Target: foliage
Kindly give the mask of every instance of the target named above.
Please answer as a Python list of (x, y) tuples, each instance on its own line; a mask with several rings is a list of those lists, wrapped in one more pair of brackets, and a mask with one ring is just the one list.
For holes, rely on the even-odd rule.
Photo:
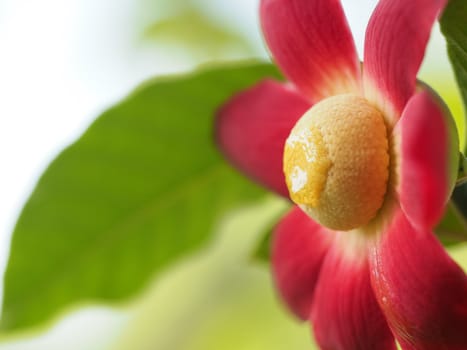
[(148, 39), (153, 40), (160, 44), (164, 44), (169, 47), (177, 45), (190, 53), (196, 58), (203, 58), (207, 57), (216, 58), (221, 58), (226, 52), (235, 51), (246, 53), (253, 52), (245, 38), (215, 23), (207, 18), (199, 11), (189, 6), (183, 8), (177, 15), (157, 21), (147, 28), (144, 36)]
[(218, 220), (230, 210), (247, 202), (255, 201), (264, 195), (263, 191), (240, 176), (227, 165), (216, 150), (213, 140), (213, 117), (218, 107), (232, 94), (267, 76), (278, 76), (275, 68), (268, 64), (250, 64), (232, 67), (206, 69), (190, 75), (154, 80), (143, 85), (128, 98), (99, 117), (76, 143), (64, 150), (44, 173), (24, 208), (14, 231), (10, 257), (6, 271), (2, 326), (2, 330), (13, 330), (37, 325), (55, 315), (64, 308), (77, 303), (124, 300), (140, 291), (154, 275), (161, 272), (182, 257), (195, 251), (208, 241)]
[(464, 117), (466, 117), (467, 107), (467, 27), (465, 23), (467, 16), (467, 2), (464, 0), (450, 0), (447, 5), (440, 20), (441, 29), (446, 39), (448, 52), (461, 94), (464, 104)]

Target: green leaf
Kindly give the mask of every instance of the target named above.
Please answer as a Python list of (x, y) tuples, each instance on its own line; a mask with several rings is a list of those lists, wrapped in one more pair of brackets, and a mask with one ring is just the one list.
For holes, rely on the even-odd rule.
[(459, 166), (459, 171), (457, 183), (450, 200), (446, 208), (446, 211), (442, 220), (436, 228), (435, 232), (442, 243), (446, 246), (450, 246), (462, 243), (467, 242), (467, 183), (461, 181), (466, 174), (466, 158), (460, 153)]
[(269, 262), (270, 258), (273, 229), (274, 228), (270, 228), (266, 231), (265, 231), (254, 252), (253, 253), (253, 257), (254, 261), (263, 262)]
[(214, 146), (213, 116), (220, 105), (233, 94), (265, 77), (279, 77), (273, 65), (259, 63), (211, 69), (185, 76), (153, 80), (145, 84), (125, 100), (99, 117), (76, 143), (64, 150), (52, 163), (43, 175), (25, 206), (15, 228), (5, 279), (3, 314), (1, 325), (2, 330), (15, 330), (37, 325), (57, 315), (63, 308), (85, 302), (99, 302), (122, 301), (140, 291), (149, 280), (182, 257), (200, 248), (211, 236), (214, 226), (227, 211), (244, 203), (262, 198), (265, 192), (239, 175), (226, 164)]
[(448, 203), (445, 214), (442, 220), (436, 228), (435, 231), (436, 234), (444, 246), (452, 246), (457, 244), (462, 243), (467, 241), (467, 221), (456, 202), (453, 199)]
[(290, 209), (290, 205), (287, 205), (279, 214), (276, 219), (260, 236), (260, 238), (255, 248), (252, 252), (252, 260), (255, 262), (269, 262), (271, 253), (272, 237), (274, 228), (280, 220)]
[(214, 58), (220, 58), (225, 52), (235, 50), (242, 53), (252, 53), (253, 49), (245, 38), (238, 34), (226, 28), (217, 24), (190, 5), (191, 6), (184, 6), (180, 13), (168, 18), (158, 21), (150, 26), (144, 34), (145, 38), (159, 42), (168, 45), (176, 45), (188, 49), (191, 54), (197, 58), (209, 57)]
[(460, 215), (463, 216), (467, 227), (467, 183), (462, 184), (456, 187), (453, 193), (452, 199), (458, 209)]
[(464, 0), (450, 0), (447, 5), (440, 20), (441, 30), (446, 38), (449, 57), (451, 61), (464, 104), (464, 118), (466, 118), (467, 104), (467, 28), (466, 24), (467, 12), (467, 2)]

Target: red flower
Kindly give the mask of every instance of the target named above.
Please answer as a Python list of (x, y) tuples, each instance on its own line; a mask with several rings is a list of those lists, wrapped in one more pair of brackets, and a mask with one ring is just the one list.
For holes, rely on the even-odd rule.
[(417, 83), (416, 79), (433, 23), (447, 1), (437, 0), (381, 0), (370, 21), (366, 34), (364, 65), (360, 64), (339, 0), (261, 0), (261, 19), (266, 40), (274, 58), (291, 83), (264, 81), (232, 98), (220, 111), (217, 126), (218, 144), (231, 162), (255, 180), (298, 204), (275, 228), (272, 260), (274, 277), (280, 294), (293, 312), (302, 319), (311, 321), (316, 339), (322, 349), (363, 350), (396, 349), (395, 340), (405, 349), (467, 349), (467, 279), (465, 273), (447, 254), (432, 232), (434, 226), (440, 219), (453, 188), (458, 151), (457, 134), (448, 111), (427, 87)]

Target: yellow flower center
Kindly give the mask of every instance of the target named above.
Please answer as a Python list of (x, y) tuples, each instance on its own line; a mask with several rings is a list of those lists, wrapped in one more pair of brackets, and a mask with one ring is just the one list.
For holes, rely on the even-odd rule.
[(284, 153), (284, 172), (291, 199), (316, 221), (325, 226), (335, 230), (350, 230), (367, 224), (375, 217), (383, 203), (387, 189), (389, 160), (387, 130), (382, 114), (363, 97), (348, 94), (334, 96), (321, 101), (308, 110), (297, 123), (286, 141)]

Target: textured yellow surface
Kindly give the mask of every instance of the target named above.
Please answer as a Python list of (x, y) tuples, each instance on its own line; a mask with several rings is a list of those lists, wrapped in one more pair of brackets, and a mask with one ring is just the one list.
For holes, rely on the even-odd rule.
[(312, 125), (298, 130), (296, 134), (292, 132), (286, 143), (284, 153), (284, 171), (291, 198), (294, 202), (314, 207), (318, 205), (320, 196), (325, 186), (329, 170), (332, 165), (323, 136), (319, 128)]
[(377, 213), (383, 203), (387, 188), (389, 162), (387, 132), (382, 114), (365, 99), (359, 96), (347, 94), (334, 96), (324, 100), (314, 106), (300, 119), (292, 131), (286, 143), (284, 155), (284, 170), (291, 198), (315, 220), (325, 226), (335, 230), (350, 230), (367, 224)]

